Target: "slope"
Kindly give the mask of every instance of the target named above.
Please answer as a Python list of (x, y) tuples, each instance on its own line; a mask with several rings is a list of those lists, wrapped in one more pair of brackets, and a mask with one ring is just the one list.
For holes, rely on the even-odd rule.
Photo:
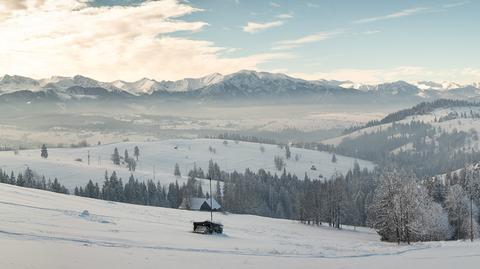
[(370, 268), (400, 268), (409, 264), (417, 268), (428, 265), (438, 268), (449, 268), (454, 264), (460, 268), (473, 268), (479, 261), (480, 243), (444, 242), (401, 245), (380, 242), (375, 232), (364, 228), (355, 231), (348, 228), (339, 231), (328, 227), (307, 226), (293, 221), (266, 218), (247, 215), (215, 214), (215, 218), (225, 225), (225, 235), (205, 236), (191, 233), (192, 221), (208, 219), (208, 213), (138, 206), (83, 198), (0, 184), (0, 210), (2, 214), (0, 221), (0, 251), (2, 255), (0, 267), (14, 269), (37, 268), (213, 268), (317, 268), (323, 265), (332, 268), (350, 268), (365, 267), (368, 263)]
[[(131, 174), (125, 166), (115, 166), (110, 159), (115, 147), (123, 157), (126, 148), (132, 157), (134, 147), (138, 146), (140, 150), (140, 156), (137, 168), (133, 174), (140, 179), (152, 178), (155, 170), (155, 175), (163, 184), (176, 181), (186, 181), (186, 177), (178, 178), (173, 176), (174, 164), (179, 164), (182, 175), (186, 176), (188, 172), (196, 166), (207, 172), (209, 159), (217, 162), (222, 170), (243, 172), (247, 168), (256, 171), (262, 168), (273, 173), (279, 173), (283, 171), (277, 171), (274, 164), (274, 156), (285, 156), (285, 150), (281, 149), (275, 145), (262, 145), (257, 143), (228, 141), (225, 145), (223, 140), (211, 139), (174, 139), (155, 142), (127, 142), (84, 148), (61, 148), (49, 150), (49, 158), (45, 160), (41, 158), (39, 150), (25, 150), (16, 155), (11, 152), (0, 152), (0, 168), (9, 172), (12, 170), (16, 172), (23, 171), (27, 166), (41, 175), (52, 178), (57, 177), (66, 186), (72, 189), (76, 186), (83, 185), (91, 179), (96, 182), (102, 182), (105, 169), (110, 172), (114, 170), (125, 180)], [(292, 148), (290, 160), (286, 160), (286, 170), (302, 178), (306, 172), (311, 178), (317, 178), (321, 175), (327, 178), (337, 172), (345, 173), (354, 166), (355, 159), (337, 155), (337, 163), (331, 163), (332, 155), (326, 152)], [(374, 165), (370, 162), (358, 160), (360, 167), (373, 168)], [(88, 153), (90, 153), (90, 165), (88, 165)], [(265, 148), (264, 153), (260, 149), (261, 145)], [(313, 164), (317, 170), (311, 170)], [(298, 162), (294, 159), (298, 154)]]

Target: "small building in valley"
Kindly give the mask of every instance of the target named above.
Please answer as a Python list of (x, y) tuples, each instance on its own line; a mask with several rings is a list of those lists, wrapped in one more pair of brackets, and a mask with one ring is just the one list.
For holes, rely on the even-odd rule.
[(199, 211), (220, 211), (221, 207), (219, 203), (213, 198), (212, 199), (208, 198), (184, 198), (179, 208), (180, 209), (192, 210)]

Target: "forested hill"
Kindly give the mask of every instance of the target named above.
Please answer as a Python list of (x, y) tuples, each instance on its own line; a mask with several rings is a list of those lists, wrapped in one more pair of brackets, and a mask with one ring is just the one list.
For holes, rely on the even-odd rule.
[(402, 120), (410, 116), (423, 115), (432, 112), (437, 109), (441, 108), (458, 107), (476, 107), (480, 106), (480, 102), (473, 102), (462, 100), (443, 99), (439, 99), (432, 102), (423, 102), (416, 105), (410, 108), (401, 110), (393, 113), (388, 114), (387, 116), (380, 120), (375, 120), (367, 122), (365, 125), (353, 126), (345, 130), (344, 130), (343, 134), (349, 134), (358, 130), (366, 128), (394, 122)]

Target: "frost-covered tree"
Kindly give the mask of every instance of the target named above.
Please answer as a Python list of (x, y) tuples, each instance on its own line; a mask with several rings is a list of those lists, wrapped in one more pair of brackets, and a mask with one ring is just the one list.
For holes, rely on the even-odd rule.
[[(447, 194), (445, 202), (445, 206), (449, 216), (450, 222), (453, 227), (454, 239), (465, 239), (470, 237), (471, 230), (473, 231), (474, 237), (478, 237), (478, 209), (476, 205), (470, 203), (468, 195), (465, 191), (460, 185), (456, 184), (448, 187)], [(471, 210), (473, 215), (470, 219), (470, 214)]]
[[(477, 167), (473, 167), (466, 172), (465, 177), (465, 185), (464, 189), (465, 189), (468, 195), (470, 202), (470, 239), (473, 241), (474, 238), (476, 238), (479, 231), (475, 229), (473, 221), (478, 219), (478, 211), (475, 215), (474, 208), (474, 204), (477, 205), (480, 203), (480, 169)], [(478, 205), (477, 208), (478, 210)]]
[(415, 211), (415, 215), (411, 225), (411, 229), (413, 232), (413, 241), (435, 241), (446, 240), (450, 238), (452, 233), (452, 229), (448, 220), (448, 215), (441, 205), (435, 202), (424, 187), (420, 186), (417, 189), (416, 196), (417, 210)]
[(372, 205), (369, 209), (369, 222), (377, 231), (381, 235), (382, 240), (395, 242), (407, 242), (429, 240), (443, 240), (449, 238), (450, 232), (447, 216), (439, 204), (436, 204), (423, 187), (417, 183), (417, 180), (414, 174), (399, 170), (394, 169), (385, 171), (380, 177), (374, 196)]

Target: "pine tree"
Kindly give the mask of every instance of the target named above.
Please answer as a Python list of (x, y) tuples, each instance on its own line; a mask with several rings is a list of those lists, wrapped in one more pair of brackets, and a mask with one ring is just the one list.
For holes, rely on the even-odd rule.
[[(223, 203), (223, 199), (221, 189), (220, 182), (221, 181), (217, 180), (216, 185), (215, 199), (221, 204)], [(200, 185), (201, 187), (201, 184)]]
[(334, 163), (338, 162), (337, 161), (337, 158), (335, 154), (335, 152), (332, 156), (331, 162)]
[(120, 165), (120, 156), (117, 148), (115, 148), (111, 158), (112, 162), (116, 165)]
[(25, 182), (23, 178), (23, 175), (20, 173), (18, 173), (16, 181), (16, 185), (19, 186), (25, 186)]
[(125, 163), (129, 158), (129, 156), (127, 148), (126, 150), (125, 148), (124, 157)]
[(291, 153), (289, 145), (287, 144), (285, 147), (285, 155), (286, 159), (290, 159), (291, 155)]
[(181, 177), (180, 167), (179, 167), (178, 163), (176, 163), (174, 169), (174, 175), (177, 177)]
[(140, 155), (140, 151), (138, 147), (139, 146), (135, 146), (134, 151), (134, 155), (136, 158), (137, 163), (138, 161), (138, 159)]
[(48, 157), (48, 152), (47, 148), (45, 144), (43, 144), (41, 150), (41, 157), (45, 159), (49, 158)]

